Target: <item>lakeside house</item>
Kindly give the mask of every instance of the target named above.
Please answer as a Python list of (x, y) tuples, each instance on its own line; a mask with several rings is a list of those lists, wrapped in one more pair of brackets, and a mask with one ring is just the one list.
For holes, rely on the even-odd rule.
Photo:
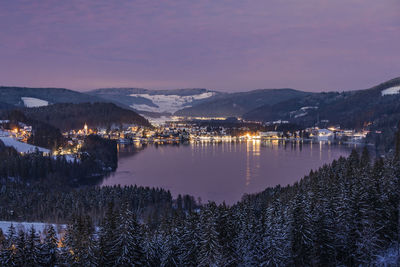
[(260, 132), (259, 134), (261, 139), (277, 139), (282, 137), (283, 133), (284, 132), (274, 131), (267, 131), (265, 132)]
[(331, 130), (327, 129), (319, 129), (317, 130), (317, 134), (316, 136), (319, 142), (320, 141), (329, 141), (333, 139), (334, 135), (334, 134)]

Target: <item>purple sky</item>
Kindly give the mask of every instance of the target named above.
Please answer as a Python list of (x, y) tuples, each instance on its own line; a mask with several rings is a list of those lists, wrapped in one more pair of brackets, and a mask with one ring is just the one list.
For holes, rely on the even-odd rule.
[(289, 87), (310, 91), (359, 89), (368, 87), (400, 75), (400, 0), (267, 0), (147, 1), (16, 1), (0, 2), (0, 84), (4, 85), (64, 87), (81, 90), (104, 87), (186, 88), (197, 87), (228, 91)]

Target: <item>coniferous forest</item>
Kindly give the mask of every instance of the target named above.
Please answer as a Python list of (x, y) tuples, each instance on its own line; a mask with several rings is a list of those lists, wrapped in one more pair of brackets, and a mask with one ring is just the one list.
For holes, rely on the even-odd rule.
[(0, 0), (0, 267), (198, 267), (400, 267), (400, 0), (272, 1), (265, 0), (183, 1), (127, 1), (93, 0), (54, 1)]
[[(133, 186), (96, 186), (107, 173), (117, 168), (118, 160), (115, 141), (103, 139), (93, 135), (87, 136), (80, 152), (80, 159), (71, 161), (63, 157), (46, 156), (38, 152), (24, 155), (0, 142), (0, 220), (19, 222), (45, 222), (50, 224), (41, 233), (33, 227), (24, 231), (13, 225), (6, 231), (0, 231), (0, 266), (362, 266), (379, 265), (392, 256), (391, 264), (398, 265), (400, 246), (400, 134), (397, 133), (395, 151), (373, 159), (366, 148), (360, 153), (354, 150), (348, 158), (341, 158), (310, 173), (298, 182), (290, 186), (269, 188), (260, 193), (243, 196), (242, 200), (232, 206), (210, 202), (205, 204), (197, 202), (189, 195), (179, 195), (175, 200), (170, 192), (162, 189)], [(60, 229), (56, 230), (52, 223), (58, 224)]]
[(360, 154), (354, 150), (348, 158), (341, 158), (312, 172), (295, 184), (285, 187), (269, 188), (258, 194), (244, 196), (242, 200), (232, 206), (220, 205), (210, 202), (201, 206), (188, 196), (172, 199), (170, 193), (163, 190), (137, 187), (93, 187), (79, 188), (63, 191), (50, 189), (45, 185), (9, 182), (2, 185), (1, 194), (2, 209), (0, 215), (2, 220), (39, 220), (66, 224), (65, 231), (60, 239), (50, 225), (40, 239), (38, 233), (33, 228), (26, 232), (17, 232), (14, 226), (0, 236), (0, 261), (3, 266), (200, 266), (362, 266), (375, 265), (386, 252), (398, 250), (400, 227), (399, 217), (400, 203), (400, 161), (396, 155), (371, 160), (367, 148)]

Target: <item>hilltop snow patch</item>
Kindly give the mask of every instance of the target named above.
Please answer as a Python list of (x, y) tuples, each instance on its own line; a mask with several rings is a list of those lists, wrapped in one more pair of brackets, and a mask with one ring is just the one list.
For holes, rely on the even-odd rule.
[(382, 96), (388, 95), (392, 95), (399, 94), (400, 90), (400, 86), (396, 86), (392, 87), (385, 89), (381, 91)]
[(21, 98), (24, 103), (25, 107), (32, 108), (32, 107), (36, 107), (47, 106), (49, 104), (48, 101), (36, 98), (30, 97), (21, 97)]

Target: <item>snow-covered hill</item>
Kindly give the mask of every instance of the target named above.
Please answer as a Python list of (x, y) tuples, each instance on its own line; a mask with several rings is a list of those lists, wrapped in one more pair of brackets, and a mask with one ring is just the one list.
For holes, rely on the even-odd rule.
[(125, 105), (139, 112), (144, 112), (141, 114), (154, 115), (161, 114), (165, 115), (167, 113), (172, 114), (181, 109), (194, 106), (222, 93), (216, 91), (212, 91), (202, 88), (175, 89), (167, 90), (157, 90), (137, 88), (105, 88), (94, 90), (88, 93), (112, 102)]
[(131, 107), (139, 111), (145, 111), (163, 113), (169, 113), (173, 114), (177, 111), (186, 107), (191, 107), (193, 102), (197, 100), (201, 100), (209, 98), (215, 94), (212, 92), (204, 92), (206, 93), (197, 94), (193, 95), (185, 96), (170, 94), (171, 95), (161, 94), (154, 95), (146, 94), (132, 94), (129, 96), (144, 98), (149, 100), (155, 105), (141, 104), (132, 104)]

